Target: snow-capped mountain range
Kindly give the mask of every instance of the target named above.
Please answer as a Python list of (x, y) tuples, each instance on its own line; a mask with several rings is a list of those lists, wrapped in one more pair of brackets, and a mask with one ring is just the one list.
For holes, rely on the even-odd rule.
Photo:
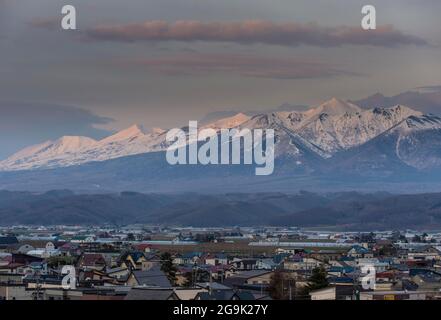
[[(414, 167), (419, 167), (419, 164), (403, 155), (399, 146), (406, 143), (406, 150), (412, 149), (410, 138), (418, 131), (430, 132), (441, 129), (441, 119), (432, 115), (425, 115), (408, 107), (399, 105), (389, 108), (375, 107), (371, 109), (363, 109), (352, 103), (333, 98), (327, 102), (303, 112), (278, 112), (262, 114), (251, 117), (241, 113), (232, 117), (221, 119), (206, 125), (200, 128), (211, 128), (217, 131), (223, 128), (251, 128), (274, 129), (276, 134), (276, 157), (285, 156), (295, 159), (298, 166), (305, 163), (307, 155), (328, 159), (339, 153), (355, 148), (359, 148), (365, 144), (378, 138), (383, 135), (397, 135), (397, 145), (393, 146), (398, 156), (403, 158), (405, 162)], [(104, 161), (117, 158), (153, 152), (163, 151), (169, 146), (166, 142), (166, 130), (156, 129), (146, 133), (138, 124), (98, 141), (87, 137), (65, 136), (53, 141), (49, 141), (26, 148), (0, 162), (0, 171), (10, 171), (65, 167), (97, 161)], [(432, 158), (433, 162), (441, 161)]]

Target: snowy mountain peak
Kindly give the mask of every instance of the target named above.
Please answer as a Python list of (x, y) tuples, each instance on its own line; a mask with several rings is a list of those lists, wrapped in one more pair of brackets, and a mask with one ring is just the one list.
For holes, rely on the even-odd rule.
[(316, 116), (320, 116), (321, 114), (325, 114), (333, 116), (338, 115), (342, 115), (346, 113), (349, 114), (354, 114), (363, 110), (354, 104), (342, 100), (337, 98), (333, 98), (327, 101), (315, 108), (309, 110), (304, 113), (309, 117)]
[(26, 148), (18, 152), (0, 163), (0, 170), (9, 169), (15, 170), (28, 169), (30, 164), (33, 167), (41, 167), (52, 161), (53, 159), (64, 158), (77, 154), (84, 150), (88, 150), (97, 144), (96, 140), (87, 137), (77, 136), (64, 136), (54, 141), (49, 141)]
[(60, 152), (75, 152), (84, 148), (87, 148), (97, 143), (97, 141), (91, 138), (82, 136), (64, 136), (54, 141), (53, 146), (58, 148)]
[(156, 128), (152, 128), (151, 132), (154, 134), (162, 134), (166, 132), (167, 131), (161, 128), (155, 127)]
[(204, 126), (204, 128), (211, 128), (216, 130), (223, 129), (228, 129), (237, 127), (244, 123), (250, 119), (250, 117), (242, 113), (239, 113), (235, 115), (234, 116), (221, 119), (218, 120), (214, 122)]
[(387, 120), (394, 121), (397, 123), (411, 116), (421, 117), (424, 114), (420, 112), (408, 107), (400, 105), (398, 105), (393, 107), (387, 108), (379, 107), (372, 109), (372, 113), (374, 116), (381, 117)]
[(143, 130), (141, 126), (137, 124), (134, 124), (128, 128), (120, 131), (100, 141), (100, 144), (105, 144), (113, 142), (118, 142), (131, 139), (137, 137), (143, 136), (145, 135)]
[(396, 112), (401, 114), (403, 117), (414, 116), (421, 116), (424, 114), (409, 107), (402, 105), (396, 105), (398, 106), (391, 107), (390, 110), (392, 110)]

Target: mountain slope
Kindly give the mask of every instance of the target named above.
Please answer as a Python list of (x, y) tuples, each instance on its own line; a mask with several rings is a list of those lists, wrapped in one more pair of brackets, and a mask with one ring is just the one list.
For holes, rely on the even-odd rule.
[(79, 154), (82, 150), (86, 150), (96, 145), (97, 141), (87, 137), (73, 136), (65, 136), (55, 141), (49, 141), (33, 146), (24, 149), (13, 155), (0, 163), (0, 169), (25, 170), (35, 167), (50, 166), (51, 162), (61, 163)]
[[(338, 104), (336, 108), (331, 108), (327, 106), (319, 106), (315, 111), (309, 118), (301, 123), (300, 128), (296, 129), (303, 138), (320, 147), (331, 155), (339, 151), (348, 149), (362, 144), (368, 141), (394, 126), (408, 117), (414, 115), (420, 115), (422, 114), (407, 107), (397, 106), (390, 108), (377, 108), (366, 110), (361, 109), (349, 104), (345, 107), (344, 105)], [(336, 113), (336, 110), (343, 111), (343, 113)]]
[(333, 158), (334, 160), (328, 168), (328, 172), (337, 172), (345, 174), (356, 174), (362, 176), (388, 176), (397, 175), (404, 176), (413, 174), (418, 176), (418, 171), (423, 170), (432, 170), (435, 174), (437, 169), (441, 169), (441, 118), (431, 115), (425, 115), (421, 116), (411, 116), (372, 140), (360, 146), (338, 154)]
[[(37, 145), (29, 147), (0, 162), (0, 171), (29, 170), (43, 168), (51, 168), (64, 167), (82, 164), (95, 161), (103, 161), (133, 155), (160, 151), (164, 151), (171, 144), (166, 142), (166, 131), (158, 128), (153, 129), (152, 132), (147, 133), (138, 125), (134, 125), (99, 141), (84, 137), (63, 137), (54, 142), (50, 141)], [(231, 128), (236, 127), (249, 120), (249, 117), (240, 113), (234, 116), (219, 120), (204, 126), (200, 129), (211, 128), (217, 131), (223, 128)]]

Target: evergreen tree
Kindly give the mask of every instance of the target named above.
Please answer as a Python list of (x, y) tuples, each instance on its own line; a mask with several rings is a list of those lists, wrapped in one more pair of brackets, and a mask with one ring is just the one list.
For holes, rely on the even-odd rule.
[(166, 252), (161, 255), (160, 260), (161, 258), (161, 271), (162, 271), (166, 274), (169, 281), (173, 284), (175, 283), (176, 279), (176, 275), (177, 269), (175, 265), (173, 263), (173, 259), (170, 253)]
[(317, 267), (312, 270), (312, 274), (308, 279), (308, 284), (303, 290), (301, 295), (305, 297), (309, 295), (311, 291), (312, 291), (324, 288), (328, 286), (327, 273), (324, 267), (322, 265), (321, 267)]

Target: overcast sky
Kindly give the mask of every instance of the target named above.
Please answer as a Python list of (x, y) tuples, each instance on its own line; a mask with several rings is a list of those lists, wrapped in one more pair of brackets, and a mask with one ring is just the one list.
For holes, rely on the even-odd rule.
[[(97, 137), (105, 135), (107, 130), (117, 130), (136, 122), (148, 127), (169, 127), (180, 125), (214, 111), (235, 110), (265, 110), (285, 103), (313, 105), (334, 96), (350, 99), (362, 98), (377, 92), (392, 95), (417, 87), (441, 85), (441, 23), (439, 19), (441, 0), (390, 0), (386, 1), (332, 0), (163, 0), (0, 0), (0, 135), (0, 158), (26, 145), (65, 134), (82, 134)], [(367, 3), (377, 7), (378, 30), (371, 32), (360, 30), (361, 9)], [(62, 31), (60, 27), (62, 4), (72, 4), (77, 8), (78, 31)]]

